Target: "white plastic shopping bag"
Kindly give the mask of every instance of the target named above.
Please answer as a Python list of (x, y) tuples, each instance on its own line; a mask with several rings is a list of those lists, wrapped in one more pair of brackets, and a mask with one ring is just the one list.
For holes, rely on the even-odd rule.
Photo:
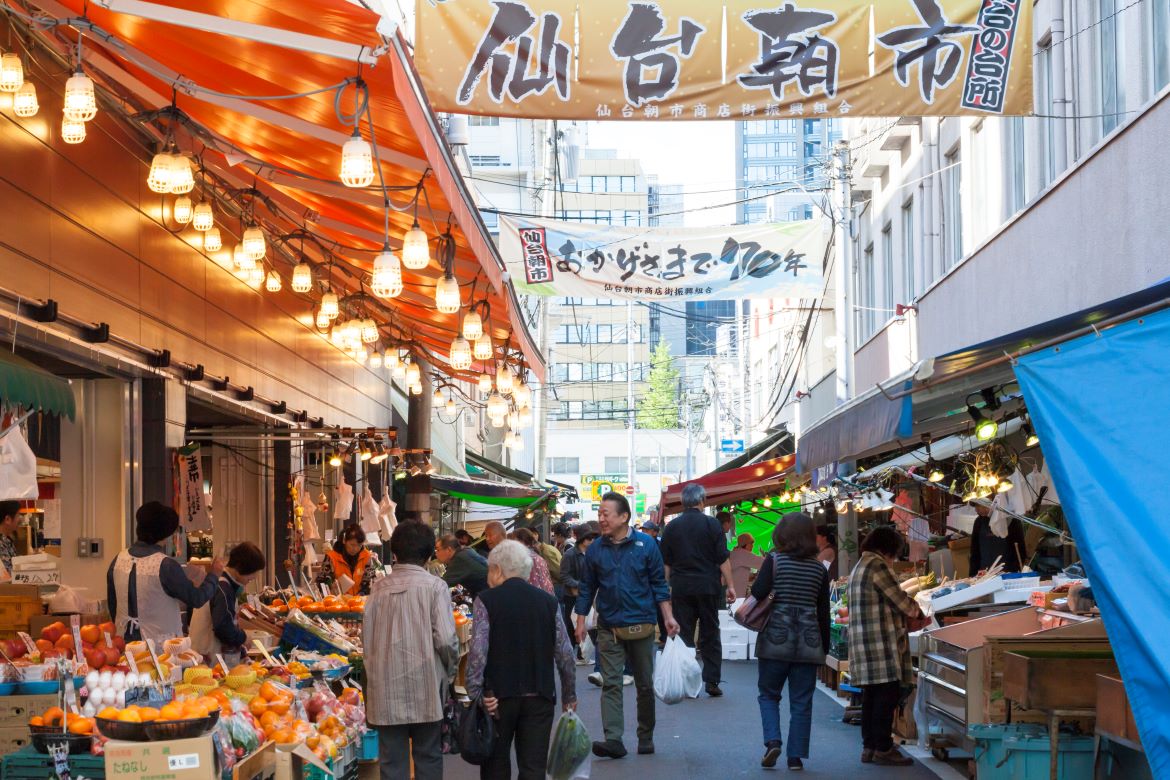
[(36, 457), (26, 441), (20, 427), (15, 425), (10, 431), (0, 438), (0, 500), (34, 500), (38, 498), (39, 492), (36, 476)]
[(686, 698), (698, 698), (703, 686), (701, 668), (696, 658), (694, 650), (686, 646), (681, 637), (675, 636), (668, 639), (662, 652), (658, 654), (654, 675), (654, 687), (655, 695), (666, 704), (675, 704)]

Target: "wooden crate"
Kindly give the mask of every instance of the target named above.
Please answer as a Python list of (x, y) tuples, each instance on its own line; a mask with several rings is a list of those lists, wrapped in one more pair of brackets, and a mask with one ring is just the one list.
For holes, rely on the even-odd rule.
[(30, 621), (33, 617), (43, 614), (44, 608), (39, 593), (39, 587), (34, 585), (19, 585), (5, 584), (0, 586), (0, 633), (5, 638), (15, 638), (17, 631), (28, 631)]

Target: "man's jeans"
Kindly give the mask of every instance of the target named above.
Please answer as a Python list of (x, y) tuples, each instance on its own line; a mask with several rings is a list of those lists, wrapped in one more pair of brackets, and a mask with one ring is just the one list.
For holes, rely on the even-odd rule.
[(655, 645), (653, 636), (631, 641), (618, 640), (612, 629), (602, 628), (598, 630), (597, 645), (601, 665), (602, 683), (601, 707), (604, 735), (607, 741), (622, 741), (624, 729), (623, 698), (623, 673), (627, 664), (633, 677), (637, 698), (637, 736), (639, 740), (652, 739), (655, 725), (655, 700), (653, 688), (653, 674)]

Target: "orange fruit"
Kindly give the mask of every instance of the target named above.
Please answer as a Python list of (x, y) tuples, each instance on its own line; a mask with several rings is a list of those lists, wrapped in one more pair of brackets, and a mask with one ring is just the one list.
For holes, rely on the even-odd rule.
[(142, 707), (139, 711), (139, 717), (142, 722), (151, 722), (157, 720), (160, 714), (160, 710), (152, 707)]
[(104, 707), (96, 716), (105, 720), (118, 720), (121, 711), (115, 707)]
[(279, 719), (276, 713), (272, 711), (267, 711), (259, 718), (259, 722), (262, 728), (266, 730), (271, 729), (277, 723)]
[(276, 730), (269, 735), (270, 741), (280, 744), (290, 744), (295, 738), (292, 732), (286, 728), (282, 728)]
[(88, 718), (78, 718), (67, 727), (70, 733), (81, 735), (91, 735), (94, 730), (94, 721)]
[(59, 707), (54, 706), (47, 709), (43, 715), (43, 724), (49, 726), (59, 726), (64, 722), (65, 714), (63, 710)]
[(34, 716), (30, 718), (29, 725), (33, 727), (40, 727), (44, 726), (44, 721), (42, 716)]
[(182, 704), (177, 702), (172, 702), (165, 705), (159, 710), (158, 721), (171, 721), (183, 719), (184, 713), (184, 709)]
[(258, 695), (249, 702), (249, 710), (251, 714), (257, 717), (263, 716), (268, 711), (268, 702), (260, 695)]
[(259, 696), (267, 700), (272, 700), (280, 697), (283, 692), (276, 684), (269, 680), (267, 680), (260, 685)]
[(267, 711), (278, 716), (288, 714), (291, 704), (291, 699), (285, 697), (281, 697), (268, 703)]
[(121, 722), (139, 723), (143, 721), (136, 709), (127, 709), (120, 712), (117, 719)]
[(184, 706), (184, 713), (186, 718), (191, 719), (206, 718), (209, 714), (209, 710), (205, 705), (198, 702), (187, 702)]

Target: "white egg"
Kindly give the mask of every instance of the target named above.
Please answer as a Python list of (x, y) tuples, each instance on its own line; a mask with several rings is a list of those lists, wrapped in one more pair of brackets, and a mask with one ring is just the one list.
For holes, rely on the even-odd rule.
[(100, 684), (100, 672), (93, 670), (86, 675), (85, 681), (85, 685), (91, 690), (98, 687)]
[(92, 703), (96, 707), (102, 707), (105, 703), (105, 698), (106, 690), (100, 687), (97, 687), (90, 690), (88, 699), (88, 703)]
[(111, 684), (117, 690), (125, 690), (127, 686), (127, 681), (126, 674), (121, 671), (117, 671), (112, 675)]
[(99, 685), (103, 688), (107, 688), (111, 686), (113, 674), (108, 670), (100, 672)]

